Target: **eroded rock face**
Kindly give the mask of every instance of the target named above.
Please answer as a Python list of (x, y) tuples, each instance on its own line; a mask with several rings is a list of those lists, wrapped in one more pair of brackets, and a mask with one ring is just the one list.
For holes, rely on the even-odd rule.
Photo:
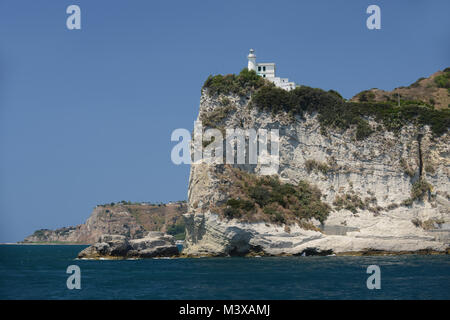
[[(186, 223), (186, 239), (183, 253), (187, 255), (212, 255), (263, 254), (274, 255), (312, 253), (386, 252), (445, 252), (450, 245), (450, 138), (448, 132), (436, 139), (428, 127), (419, 130), (412, 125), (404, 127), (399, 135), (385, 130), (377, 131), (362, 141), (355, 140), (355, 128), (344, 131), (328, 130), (326, 136), (320, 132), (320, 125), (316, 115), (305, 115), (304, 119), (298, 117), (292, 122), (284, 114), (272, 115), (247, 106), (249, 99), (233, 96), (226, 96), (234, 108), (219, 125), (228, 128), (278, 128), (280, 132), (280, 166), (277, 174), (282, 181), (295, 184), (303, 179), (317, 186), (324, 196), (323, 200), (334, 208), (323, 225), (316, 221), (311, 221), (323, 231), (304, 230), (296, 225), (286, 226), (269, 223), (245, 223), (234, 220), (221, 219), (211, 208), (227, 201), (227, 195), (218, 188), (220, 183), (215, 166), (203, 163), (191, 165), (188, 195), (188, 213), (184, 215)], [(422, 177), (432, 185), (432, 190), (423, 199), (407, 203), (414, 183)], [(337, 197), (347, 194), (355, 195), (365, 203), (365, 207), (352, 210), (337, 207), (333, 204)], [(220, 97), (212, 97), (203, 92), (200, 105), (199, 118), (221, 106)], [(241, 169), (259, 175), (266, 173), (263, 165), (239, 165)], [(327, 170), (308, 170), (307, 161), (326, 165)], [(367, 119), (374, 126), (378, 126), (372, 119)]]
[(78, 255), (78, 259), (99, 259), (103, 258), (108, 259), (139, 258), (170, 257), (177, 256), (179, 253), (172, 236), (159, 232), (149, 232), (146, 237), (138, 239), (128, 239), (127, 237), (120, 235), (102, 235), (98, 242), (83, 250)]
[(152, 205), (144, 204), (121, 205), (123, 204), (97, 206), (92, 212), (90, 216), (84, 224), (72, 227), (66, 227), (55, 230), (50, 230), (46, 229), (38, 230), (32, 235), (24, 239), (23, 243), (51, 242), (93, 244), (99, 241), (99, 237), (106, 234), (115, 235), (122, 235), (130, 239), (141, 238), (150, 230), (158, 230), (166, 232), (169, 226), (176, 223), (181, 220), (181, 216), (186, 212), (186, 203), (172, 203), (165, 205)]

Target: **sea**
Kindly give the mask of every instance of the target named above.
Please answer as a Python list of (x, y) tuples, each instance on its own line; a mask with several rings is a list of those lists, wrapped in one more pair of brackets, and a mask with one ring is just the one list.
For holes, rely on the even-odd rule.
[[(109, 261), (76, 260), (77, 253), (86, 247), (77, 245), (0, 245), (0, 299), (450, 299), (450, 255), (346, 256), (250, 257), (196, 258), (183, 258)], [(80, 272), (80, 289), (68, 289), (67, 280), (72, 274), (66, 272), (70, 265), (78, 265)], [(379, 266), (379, 279), (380, 289), (369, 289), (367, 285), (368, 279), (373, 274), (367, 272), (368, 267), (373, 265)]]

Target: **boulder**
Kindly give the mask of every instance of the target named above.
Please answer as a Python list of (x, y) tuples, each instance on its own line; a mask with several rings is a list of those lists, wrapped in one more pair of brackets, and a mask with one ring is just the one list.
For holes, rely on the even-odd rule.
[(100, 236), (99, 241), (91, 246), (83, 250), (78, 254), (78, 258), (83, 259), (98, 259), (102, 258), (109, 259), (136, 258), (170, 257), (180, 254), (172, 236), (159, 232), (149, 232), (144, 238), (128, 240), (124, 235), (104, 235)]
[(173, 256), (178, 255), (179, 252), (174, 240), (173, 236), (169, 235), (159, 232), (149, 232), (145, 238), (131, 240), (130, 244), (133, 250), (129, 251), (128, 255), (131, 257), (147, 258), (156, 257), (162, 257)]

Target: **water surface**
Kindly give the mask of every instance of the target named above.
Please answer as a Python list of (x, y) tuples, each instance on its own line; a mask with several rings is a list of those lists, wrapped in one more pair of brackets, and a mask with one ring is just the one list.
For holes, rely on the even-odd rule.
[[(78, 252), (87, 246), (51, 245), (0, 245), (0, 299), (450, 299), (450, 259), (448, 255), (429, 256), (417, 255), (353, 257), (291, 257), (160, 259), (109, 261), (74, 260)], [(366, 268), (373, 263), (381, 267), (381, 290), (368, 290), (366, 286), (367, 275)], [(81, 290), (68, 290), (66, 284), (67, 277), (66, 268), (73, 263), (81, 268)]]

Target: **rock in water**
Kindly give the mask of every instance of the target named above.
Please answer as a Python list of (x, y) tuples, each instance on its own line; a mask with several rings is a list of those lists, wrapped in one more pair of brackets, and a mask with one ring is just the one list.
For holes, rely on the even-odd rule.
[(98, 242), (83, 250), (78, 255), (78, 259), (102, 259), (100, 258), (111, 259), (138, 258), (169, 257), (176, 256), (179, 254), (178, 249), (172, 236), (159, 232), (149, 232), (146, 237), (139, 239), (133, 239), (131, 240), (122, 235), (102, 235)]
[(159, 232), (149, 232), (145, 238), (130, 240), (129, 243), (132, 249), (128, 253), (128, 257), (146, 258), (159, 257), (168, 257), (175, 256), (179, 254), (179, 252), (174, 240), (173, 236)]

